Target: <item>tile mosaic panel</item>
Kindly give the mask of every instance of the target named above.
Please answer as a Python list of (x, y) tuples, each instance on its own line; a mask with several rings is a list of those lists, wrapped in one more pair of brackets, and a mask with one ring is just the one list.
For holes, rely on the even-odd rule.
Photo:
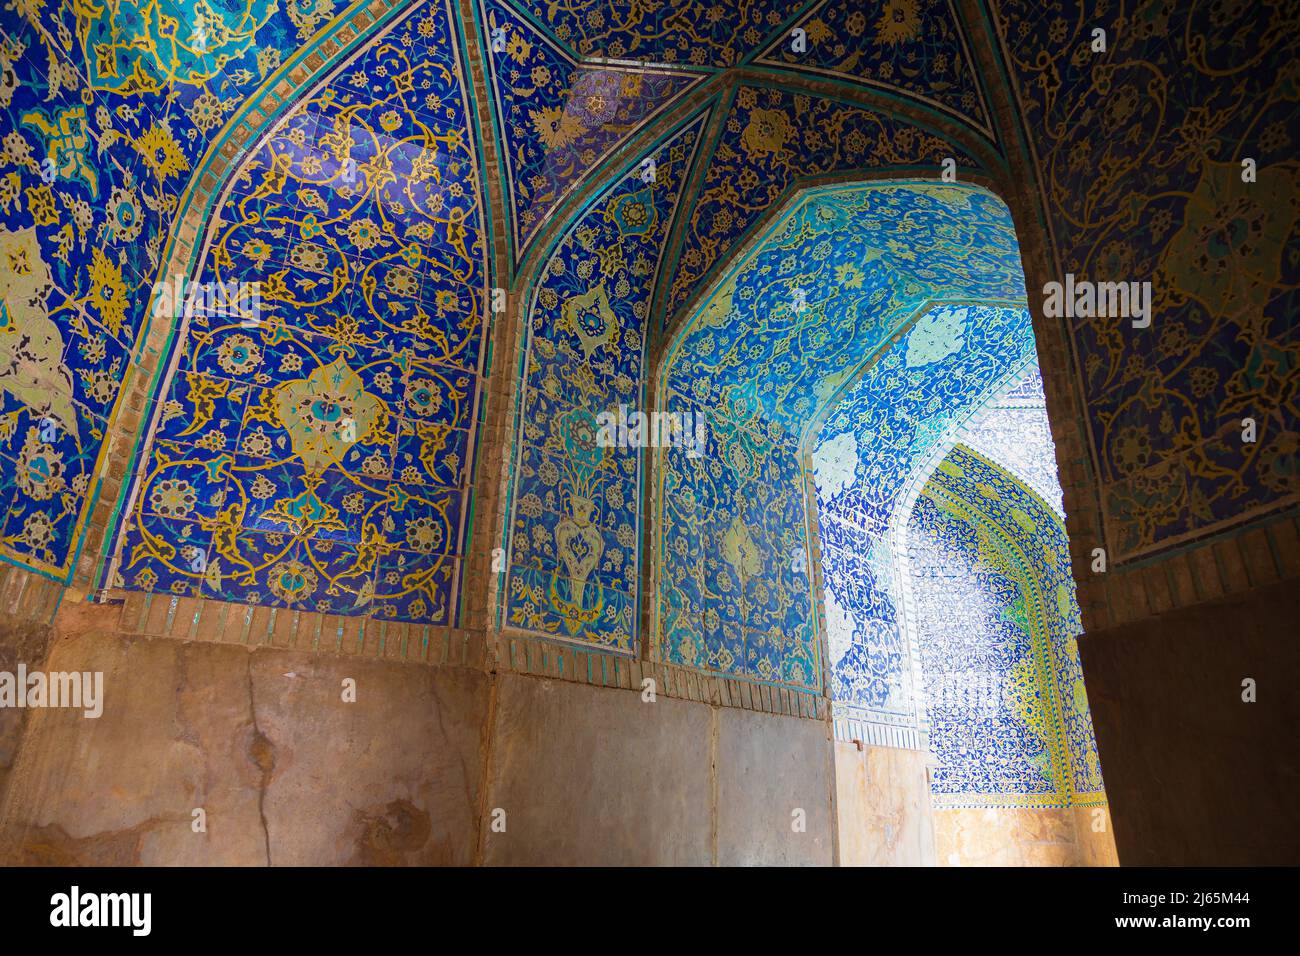
[(0, 490), (6, 517), (0, 533), (0, 558), (64, 581), (69, 578), (98, 486), (99, 458), (125, 373), (148, 317), (151, 287), (181, 191), (227, 117), (331, 18), (347, 11), (329, 0), (283, 9), (268, 0), (243, 0), (221, 5), (179, 3), (174, 0), (93, 5), (63, 0), (47, 4), (13, 3), (0, 10), (0, 258), (0, 351), (20, 361), (0, 374)]
[[(963, 293), (976, 301), (1022, 302), (1023, 283), (1013, 228), (1005, 205), (982, 189), (915, 182), (850, 185), (809, 191), (768, 231), (759, 245), (727, 274), (667, 352), (662, 382), (667, 410), (700, 412), (709, 423), (710, 445), (700, 458), (680, 446), (664, 450), (655, 495), (659, 592), (654, 651), (664, 659), (740, 678), (820, 689), (822, 678), (809, 578), (801, 441), (824, 405), (882, 348), (911, 368), (939, 362), (982, 334), (1013, 352), (1014, 328), (998, 308), (959, 305), (924, 315), (904, 345), (887, 348), (893, 335), (932, 300)], [(934, 395), (927, 415), (933, 415), (947, 397)]]
[[(595, 197), (550, 253), (530, 313), (523, 377), (524, 393), (519, 424), (519, 456), (515, 469), (504, 621), (509, 626), (622, 653), (637, 653), (639, 631), (640, 501), (644, 448), (601, 441), (599, 415), (643, 407), (646, 323), (659, 261), (708, 114), (705, 110), (632, 165), (609, 189)], [(654, 173), (650, 176), (643, 159), (653, 159)]]
[(899, 92), (950, 112), (988, 135), (990, 126), (988, 112), (960, 24), (950, 0), (822, 0), (796, 24), (804, 32), (802, 49), (796, 49), (796, 37), (788, 32), (769, 47), (757, 62), (819, 73)]
[[(1300, 10), (1293, 4), (1149, 3), (1080, 16), (1075, 3), (998, 0), (996, 24), (1005, 41), (1027, 133), (1033, 142), (1060, 271), (1088, 281), (1151, 281), (1153, 324), (1137, 331), (1122, 319), (1072, 320), (1095, 456), (1100, 466), (1109, 552), (1118, 562), (1226, 529), (1248, 516), (1296, 503), (1300, 494), (1300, 344), (1295, 317), (1300, 311), (1300, 181), (1294, 152), (1300, 123), (1300, 99), (1293, 93), (1300, 74)], [(1239, 435), (1244, 416), (1258, 422), (1257, 441), (1243, 444)], [(1092, 30), (1107, 30), (1106, 52), (1091, 51)], [(1242, 161), (1249, 157), (1257, 164), (1254, 182), (1243, 181)]]
[(199, 309), (183, 317), (169, 375), (152, 422), (152, 444), (142, 464), (115, 570), (115, 585), (250, 603), (439, 624), (455, 620), (472, 453), (485, 349), (488, 275), (480, 183), (458, 44), (445, 7), (427, 6), (376, 39), (300, 104), (246, 157), (212, 223), (209, 248), (196, 278), (201, 283), (261, 283), (258, 315)]
[(540, 29), (502, 0), (480, 0), (480, 14), (489, 42), (489, 71), (499, 135), (508, 174), (513, 249), (518, 259), (553, 210), (607, 156), (643, 128), (701, 79), (699, 75), (679, 71), (579, 63)]
[(931, 782), (936, 806), (1063, 806), (1104, 802), (1103, 787), (1076, 640), (1081, 629), (1063, 524), (1047, 505), (1007, 472), (960, 444), (950, 451), (927, 482), (909, 520), (912, 590), (915, 597), (915, 639), (923, 677), (931, 746), (937, 765)]

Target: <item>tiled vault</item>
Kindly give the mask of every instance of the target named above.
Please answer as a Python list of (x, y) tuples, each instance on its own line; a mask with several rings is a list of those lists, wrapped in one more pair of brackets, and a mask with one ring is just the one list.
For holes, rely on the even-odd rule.
[(61, 0), (47, 3), (9, 3), (0, 8), (0, 354), (0, 543), (0, 558), (66, 583), (83, 548), (97, 558), (104, 541), (88, 538), (89, 516), (101, 492), (106, 438), (120, 413), (122, 385), (130, 367), (148, 368), (140, 347), (149, 324), (153, 285), (176, 218), (178, 198), (239, 103), (272, 85), (297, 49), (313, 47), (349, 20), (359, 4), (335, 9), (331, 3), (282, 6), (263, 0), (208, 6), (208, 28), (199, 41), (193, 5), (164, 0), (145, 9), (130, 3), (84, 4)]
[[(1106, 546), (1114, 570), (1240, 527), (1299, 501), (1297, 286), (1296, 66), (1284, 55), (1300, 21), (1284, 4), (1249, 18), (1230, 6), (1155, 4), (1095, 14), (1113, 32), (1109, 52), (1092, 56), (1069, 5), (898, 0), (751, 0), (594, 5), (576, 0), (344, 0), (116, 3), (17, 0), (0, 13), (0, 559), (84, 594), (124, 590), (525, 634), (601, 652), (646, 657), (835, 700), (841, 714), (918, 743), (928, 720), (908, 657), (909, 531), (942, 525), (926, 486), (957, 438), (1070, 520), (1077, 547)], [(1153, 278), (1155, 322), (1146, 332), (1093, 318), (1037, 328), (1066, 485), (1021, 450), (1050, 441), (1041, 386), (1008, 394), (1007, 382), (1036, 365), (1028, 314), (1040, 291), (1026, 288), (1010, 214), (994, 193), (1013, 203), (1034, 284), (1068, 273), (1102, 281)], [(704, 455), (599, 444), (598, 415), (650, 407), (702, 415), (709, 428)], [(259, 284), (258, 313), (188, 314), (154, 288), (174, 268), (200, 284)], [(1250, 49), (1250, 68), (1223, 80), (1231, 48)], [(817, 511), (821, 568), (811, 566), (808, 508)], [(1221, 37), (1223, 50), (1186, 49), (1195, 34)], [(1240, 152), (1258, 160), (1257, 181), (1240, 179)], [(1248, 414), (1260, 431), (1247, 448), (1236, 437)], [(829, 620), (817, 621), (819, 573)]]
[[(942, 383), (964, 399), (978, 381), (949, 380), (936, 371), (944, 360), (987, 333), (1006, 354), (980, 355), (984, 370), (995, 375), (1016, 348), (1033, 348), (1022, 318), (1018, 340), (1007, 316), (1022, 316), (1024, 292), (1014, 232), (1005, 205), (977, 187), (902, 182), (823, 188), (806, 192), (764, 235), (763, 240), (722, 279), (669, 348), (661, 371), (659, 407), (700, 416), (708, 423), (709, 443), (701, 456), (680, 445), (662, 450), (654, 486), (656, 601), (654, 652), (664, 659), (735, 677), (819, 690), (823, 680), (808, 544), (806, 441), (817, 420), (864, 367), (874, 371), (901, 363), (912, 375), (891, 374), (876, 401), (901, 413), (893, 430), (879, 429), (902, 449), (874, 456), (865, 442), (863, 479), (880, 487), (882, 469), (898, 484), (910, 473), (910, 460), (935, 427), (944, 396), (924, 395), (915, 411), (898, 403), (911, 397), (904, 382)], [(848, 485), (856, 467), (850, 462), (846, 476), (826, 481)], [(853, 405), (859, 422), (866, 421), (867, 409)]]
[(1076, 641), (1081, 630), (1064, 527), (1049, 506), (1014, 475), (960, 443), (946, 455), (929, 478), (909, 517), (911, 622), (934, 763), (932, 790), (936, 806), (1063, 807), (1104, 803), (1101, 773)]
[(246, 603), (437, 624), (453, 622), (466, 530), (467, 499), (486, 335), (487, 269), (477, 156), (457, 43), (445, 8), (433, 3), (386, 31), (299, 104), (244, 161), (209, 229), (199, 283), (260, 283), (260, 310), (182, 315), (112, 573), (114, 584)]

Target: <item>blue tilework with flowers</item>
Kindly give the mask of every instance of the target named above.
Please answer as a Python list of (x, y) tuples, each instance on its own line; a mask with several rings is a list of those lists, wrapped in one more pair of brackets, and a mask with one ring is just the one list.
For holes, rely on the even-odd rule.
[(498, 133), (502, 140), (510, 199), (511, 239), (517, 258), (522, 256), (530, 241), (555, 209), (607, 155), (650, 123), (680, 95), (700, 81), (700, 75), (677, 71), (580, 62), (531, 21), (500, 0), (480, 0), (480, 17), (489, 40), (487, 55)]
[(571, 47), (578, 56), (633, 60), (714, 68), (733, 66), (758, 49), (782, 24), (796, 14), (806, 0), (672, 0), (651, 4), (594, 5), (584, 0), (549, 0), (545, 2), (519, 1), (519, 5), (562, 42)]
[(828, 98), (797, 94), (772, 85), (746, 85), (737, 89), (722, 131), (693, 202), (673, 271), (664, 318), (670, 318), (703, 292), (719, 266), (727, 262), (728, 255), (766, 212), (776, 208), (800, 182), (819, 175), (896, 168), (902, 178), (919, 167), (937, 171), (946, 157), (954, 159), (958, 170), (979, 168), (977, 162), (937, 135), (892, 116)]
[(69, 576), (98, 484), (96, 467), (126, 370), (149, 318), (150, 293), (180, 194), (212, 137), (238, 103), (265, 81), (294, 49), (344, 8), (330, 0), (308, 0), (282, 9), (270, 0), (239, 0), (226, 4), (157, 2), (89, 5), (64, 0), (50, 4), (14, 3), (0, 10), (0, 318), (0, 352), (19, 361), (0, 375), (0, 503), (5, 509), (0, 535), (0, 557), (62, 581)]
[[(1153, 292), (1153, 324), (1141, 334), (1126, 321), (1082, 316), (1069, 320), (1087, 414), (1112, 563), (1202, 540), (1270, 512), (1295, 508), (1300, 495), (1300, 188), (1295, 156), (1300, 120), (1300, 57), (1300, 7), (1289, 5), (1149, 3), (1125, 11), (1124, 28), (1110, 30), (1106, 52), (1091, 52), (1092, 24), (1067, 0), (998, 0), (996, 19), (1040, 175), (1056, 261), (1061, 271), (1092, 282), (1150, 280)], [(1257, 421), (1256, 442), (1241, 442), (1241, 419)], [(1257, 174), (1247, 182), (1241, 164), (1249, 157)]]
[(1081, 629), (1064, 526), (1051, 508), (1002, 468), (959, 444), (950, 451), (928, 480), (909, 519), (917, 649), (922, 671), (931, 745), (937, 763), (931, 789), (937, 806), (1066, 806), (1101, 802), (1105, 796), (1076, 640)]
[(950, 112), (980, 130), (988, 131), (989, 117), (973, 61), (966, 46), (958, 20), (948, 0), (823, 0), (799, 19), (796, 27), (804, 31), (802, 50), (797, 50), (793, 33), (785, 34), (766, 50), (758, 62), (818, 73), (897, 91)]
[[(802, 440), (818, 414), (863, 365), (879, 353), (894, 354), (890, 338), (926, 304), (959, 290), (974, 300), (1024, 301), (1015, 234), (1005, 205), (988, 193), (971, 187), (916, 182), (827, 187), (804, 194), (746, 258), (721, 280), (668, 352), (664, 380), (668, 410), (697, 412), (709, 422), (709, 448), (697, 459), (680, 447), (665, 449), (652, 504), (658, 510), (656, 559), (660, 564), (655, 653), (667, 660), (724, 674), (804, 689), (820, 689), (822, 678), (808, 564)], [(915, 365), (937, 362), (961, 346), (961, 332), (954, 315), (923, 317), (907, 350)]]
[(1028, 310), (964, 305), (943, 305), (920, 317), (900, 343), (884, 352), (841, 396), (820, 429), (811, 457), (817, 494), (833, 698), (842, 712), (879, 722), (916, 727), (906, 643), (899, 614), (896, 525), (908, 486), (978, 410), (1035, 352)]
[(548, 259), (530, 314), (513, 500), (504, 619), (509, 626), (615, 652), (636, 653), (639, 628), (640, 489), (644, 450), (602, 441), (599, 415), (642, 408), (646, 325), (658, 264), (708, 111), (689, 120), (590, 203), (587, 212), (569, 228)]
[(172, 376), (156, 410), (150, 453), (142, 471), (114, 574), (120, 586), (199, 595), (224, 600), (423, 623), (450, 623), (456, 610), (473, 431), (480, 394), (487, 304), (485, 249), (475, 148), (469, 133), (458, 48), (444, 13), (432, 6), (379, 37), (323, 87), (313, 92), (243, 164), (219, 215), (199, 280), (226, 285), (260, 283), (260, 316), (196, 313), (186, 318)]

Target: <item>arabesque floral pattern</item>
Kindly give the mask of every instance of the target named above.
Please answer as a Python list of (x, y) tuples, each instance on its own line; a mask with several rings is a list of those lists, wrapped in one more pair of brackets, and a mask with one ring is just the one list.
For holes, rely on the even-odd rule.
[(510, 173), (512, 239), (517, 258), (524, 254), (530, 241), (554, 209), (604, 159), (698, 82), (701, 77), (687, 72), (580, 63), (531, 22), (517, 15), (503, 0), (480, 0), (480, 15), (488, 36), (496, 38), (489, 47), (490, 73), (497, 113), (497, 127)]
[[(19, 1), (0, 9), (0, 248), (4, 253), (0, 353), (21, 360), (0, 378), (0, 504), (5, 508), (0, 533), (0, 557), (59, 580), (67, 580), (86, 531), (86, 519), (98, 485), (98, 462), (124, 377), (148, 319), (151, 286), (182, 193), (197, 162), (234, 108), (271, 76), (285, 58), (332, 15), (326, 0), (314, 17), (261, 0), (230, 4), (61, 0), (43, 5)], [(33, 497), (16, 477), (21, 469), (50, 470), (43, 497)]]
[(922, 673), (931, 745), (937, 764), (931, 783), (935, 806), (1062, 807), (1099, 804), (1106, 800), (1075, 638), (1081, 630), (1064, 527), (1048, 506), (1010, 474), (959, 444), (939, 464), (924, 487), (909, 520), (912, 590), (916, 594), (914, 630)]
[[(1087, 19), (1073, 3), (1002, 0), (996, 23), (1006, 42), (1026, 127), (1040, 162), (1044, 211), (1051, 225), (1058, 269), (1085, 281), (1151, 281), (1154, 319), (1142, 332), (1112, 318), (1071, 321), (1101, 483), (1108, 549), (1113, 564), (1203, 538), (1300, 500), (1300, 350), (1295, 316), (1300, 313), (1300, 168), (1295, 155), (1300, 119), (1300, 61), (1292, 53), (1300, 36), (1300, 11), (1292, 4), (1261, 5), (1204, 0), (1123, 4)], [(1249, 417), (1259, 426), (1254, 443), (1241, 442), (1242, 419)], [(1090, 49), (1094, 28), (1107, 29), (1107, 52)], [(1244, 160), (1255, 161), (1255, 181), (1243, 181)]]
[(693, 205), (692, 214), (675, 258), (665, 315), (669, 320), (701, 293), (733, 247), (744, 238), (764, 213), (778, 206), (801, 181), (824, 174), (890, 169), (897, 170), (901, 178), (923, 167), (937, 172), (945, 158), (952, 158), (960, 169), (978, 168), (977, 162), (936, 135), (891, 116), (825, 98), (792, 93), (775, 86), (743, 85), (736, 91), (728, 116)]
[[(663, 659), (724, 674), (805, 689), (821, 689), (822, 677), (807, 552), (804, 442), (818, 419), (863, 366), (883, 354), (916, 365), (937, 362), (960, 340), (1001, 310), (958, 305), (930, 312), (931, 302), (953, 295), (979, 301), (1023, 302), (1023, 284), (1014, 232), (1006, 206), (982, 189), (926, 181), (823, 187), (803, 193), (754, 250), (723, 277), (668, 351), (662, 381), (664, 408), (701, 414), (709, 423), (710, 443), (705, 455), (692, 459), (683, 448), (666, 449), (653, 491), (659, 588), (654, 651)], [(902, 343), (894, 337), (918, 317), (922, 321)], [(895, 439), (905, 441), (916, 431), (900, 427)]]
[(905, 94), (950, 112), (988, 135), (990, 131), (987, 109), (971, 57), (950, 0), (822, 0), (798, 21), (806, 49), (796, 51), (793, 33), (780, 37), (758, 61), (869, 84)]
[(647, 177), (640, 159), (573, 224), (549, 257), (530, 315), (510, 537), (505, 623), (521, 629), (623, 653), (636, 653), (639, 635), (640, 497), (645, 449), (600, 445), (598, 416), (623, 406), (639, 408), (643, 393), (646, 327), (660, 255), (677, 211), (681, 188), (693, 161), (707, 111), (689, 121), (643, 158), (654, 160), (655, 176)]
[(452, 623), (456, 612), (475, 416), (480, 396), (488, 290), (477, 161), (456, 47), (445, 9), (432, 4), (394, 27), (294, 109), (275, 133), (244, 162), (216, 224), (201, 276), (204, 281), (261, 283), (261, 317), (192, 315), (186, 322), (169, 387), (154, 418), (151, 451), (139, 483), (115, 572), (119, 586), (294, 608), (434, 624)]
[(673, 0), (652, 4), (626, 4), (598, 7), (580, 0), (521, 0), (520, 6), (549, 28), (560, 41), (571, 46), (578, 55), (710, 67), (735, 66), (799, 10), (802, 0)]

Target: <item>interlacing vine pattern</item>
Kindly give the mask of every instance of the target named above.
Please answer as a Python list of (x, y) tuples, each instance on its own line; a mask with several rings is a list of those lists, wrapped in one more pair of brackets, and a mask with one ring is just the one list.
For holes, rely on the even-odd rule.
[(0, 557), (60, 581), (68, 579), (81, 546), (101, 547), (101, 540), (86, 541), (90, 513), (100, 486), (105, 439), (117, 417), (122, 384), (150, 321), (152, 288), (184, 192), (204, 153), (239, 105), (269, 83), (282, 63), (332, 17), (352, 11), (329, 0), (292, 4), (284, 11), (275, 0), (217, 3), (166, 0), (62, 0), (43, 4), (18, 0), (0, 7), (0, 345), (0, 543)]
[(152, 449), (131, 512), (130, 527), (116, 572), (118, 584), (244, 602), (427, 623), (451, 622), (462, 555), (467, 469), (479, 396), (488, 294), (479, 182), (454, 40), (446, 10), (430, 5), (381, 37), (296, 108), (243, 165), (217, 218), (201, 279), (224, 286), (261, 283), (258, 314), (189, 315), (176, 359), (177, 369), (155, 418)]
[(695, 118), (653, 150), (609, 190), (601, 194), (551, 253), (531, 312), (511, 535), (505, 622), (513, 626), (590, 646), (634, 654), (639, 634), (640, 500), (644, 454), (640, 446), (619, 446), (601, 438), (600, 417), (639, 406), (643, 380), (648, 316), (659, 258), (677, 212), (678, 200), (698, 144), (706, 114)]
[(497, 115), (503, 157), (511, 172), (507, 179), (511, 202), (512, 242), (520, 256), (556, 206), (580, 184), (589, 171), (700, 81), (700, 76), (682, 71), (580, 63), (574, 56), (500, 0), (481, 0), (480, 15), (485, 33), (493, 39), (488, 72), (499, 105)]
[[(1300, 121), (1300, 61), (1292, 54), (1300, 34), (1300, 11), (1293, 5), (1197, 0), (1191, 3), (1121, 2), (1095, 23), (1075, 3), (1006, 0), (996, 5), (1028, 130), (1033, 137), (1060, 270), (1086, 281), (1151, 281), (1154, 323), (1141, 334), (1110, 318), (1079, 318), (1071, 321), (1101, 483), (1111, 560), (1118, 561), (1200, 538), (1300, 500), (1300, 348), (1295, 319), (1300, 310), (1300, 164), (1294, 156)], [(1093, 29), (1107, 29), (1107, 52), (1092, 51)], [(1241, 441), (1244, 417), (1258, 425), (1254, 443)], [(1244, 181), (1242, 162), (1254, 161), (1254, 181)]]

